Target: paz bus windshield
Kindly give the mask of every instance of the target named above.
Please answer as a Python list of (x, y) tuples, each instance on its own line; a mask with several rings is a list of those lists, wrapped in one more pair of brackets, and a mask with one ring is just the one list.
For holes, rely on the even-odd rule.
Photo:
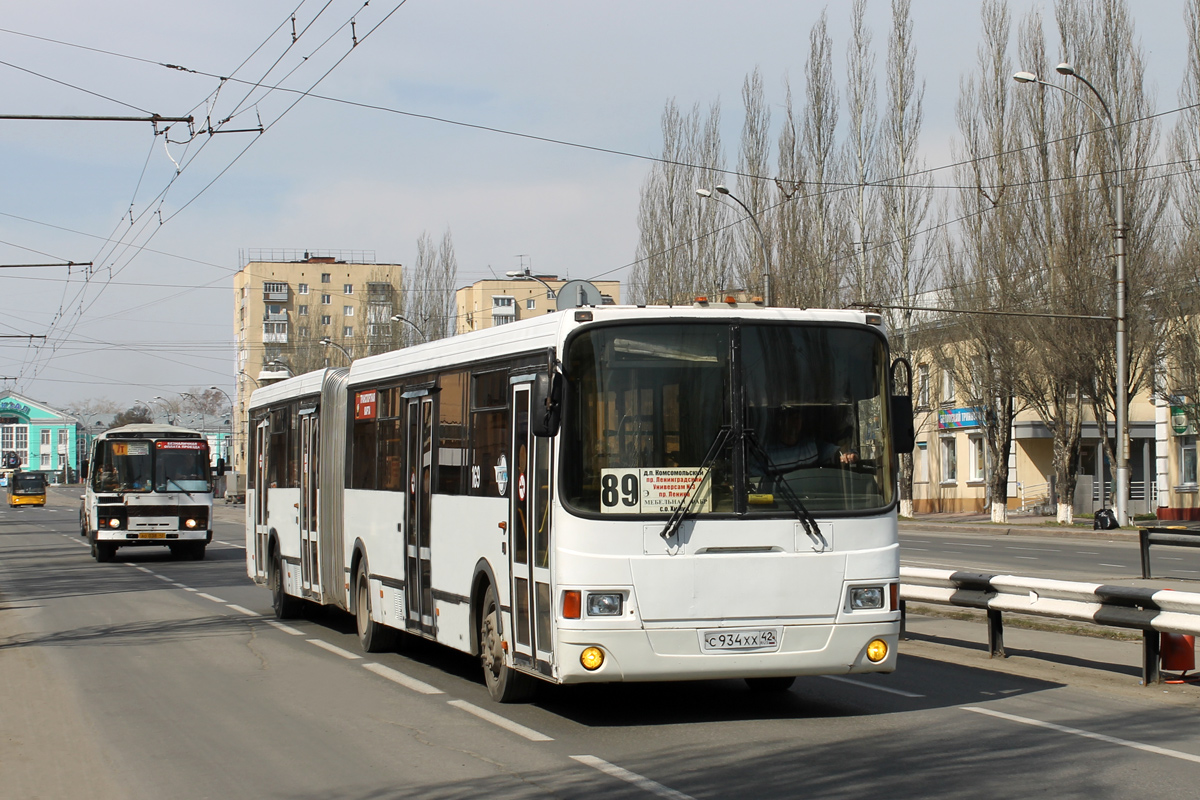
[(209, 468), (209, 454), (207, 442), (196, 440), (164, 440), (133, 439), (129, 440), (106, 440), (98, 444), (92, 476), (93, 491), (110, 492), (206, 492), (211, 490)]
[(672, 514), (684, 502), (688, 514), (791, 515), (801, 503), (806, 510), (825, 514), (879, 512), (892, 504), (894, 495), (894, 463), (888, 419), (886, 342), (871, 328), (828, 324), (671, 323), (592, 328), (578, 333), (567, 345), (567, 376), (570, 395), (563, 444), (563, 499), (577, 511), (614, 515)]

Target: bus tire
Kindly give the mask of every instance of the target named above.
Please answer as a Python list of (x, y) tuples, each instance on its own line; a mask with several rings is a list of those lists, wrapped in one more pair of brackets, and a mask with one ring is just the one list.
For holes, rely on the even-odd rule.
[(493, 700), (500, 703), (518, 703), (530, 700), (536, 689), (535, 679), (514, 669), (506, 664), (500, 624), (500, 614), (494, 588), (490, 584), (484, 595), (480, 617), (479, 650), (486, 685)]
[(786, 692), (794, 683), (796, 677), (759, 677), (757, 678), (746, 678), (745, 681), (750, 691), (756, 693), (779, 693)]
[(302, 601), (287, 594), (284, 585), (284, 576), (282, 566), (282, 559), (277, 549), (273, 554), (270, 561), (268, 583), (272, 593), (272, 604), (274, 613), (277, 619), (283, 620), (297, 617), (300, 613)]
[(355, 609), (356, 627), (360, 644), (364, 652), (371, 653), (384, 652), (395, 648), (397, 638), (395, 630), (371, 619), (371, 597), (368, 571), (363, 560), (357, 570), (355, 584)]
[(206, 545), (205, 541), (189, 545), (186, 551), (187, 557), (191, 560), (199, 561), (205, 559)]
[(103, 542), (93, 542), (93, 555), (98, 563), (112, 562), (114, 560), (117, 547), (115, 544)]

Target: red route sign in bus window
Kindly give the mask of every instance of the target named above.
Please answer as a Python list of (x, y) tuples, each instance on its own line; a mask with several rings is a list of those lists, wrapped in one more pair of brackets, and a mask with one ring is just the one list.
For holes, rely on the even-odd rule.
[(360, 391), (355, 394), (355, 420), (364, 420), (375, 419), (377, 415), (377, 390)]
[(188, 441), (156, 441), (156, 449), (163, 450), (207, 450), (208, 446), (207, 442), (194, 440)]

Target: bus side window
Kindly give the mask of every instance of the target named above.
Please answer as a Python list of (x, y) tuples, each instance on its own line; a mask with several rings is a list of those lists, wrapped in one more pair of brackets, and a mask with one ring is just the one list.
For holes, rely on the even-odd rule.
[(459, 495), (463, 493), (463, 468), (465, 460), (467, 431), (464, 414), (466, 398), (467, 373), (457, 372), (441, 376), (439, 384), (441, 390), (438, 395), (438, 473), (436, 491), (441, 494)]
[(475, 496), (507, 496), (509, 466), (506, 455), (509, 445), (509, 412), (507, 406), (507, 371), (496, 371), (473, 376), (471, 398), (471, 446), (469, 464), (469, 494)]

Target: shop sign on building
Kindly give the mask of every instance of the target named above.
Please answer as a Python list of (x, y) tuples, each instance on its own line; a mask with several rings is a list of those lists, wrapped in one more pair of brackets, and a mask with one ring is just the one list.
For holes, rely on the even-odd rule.
[(980, 409), (974, 408), (950, 408), (938, 410), (938, 428), (942, 430), (974, 428), (980, 426)]

